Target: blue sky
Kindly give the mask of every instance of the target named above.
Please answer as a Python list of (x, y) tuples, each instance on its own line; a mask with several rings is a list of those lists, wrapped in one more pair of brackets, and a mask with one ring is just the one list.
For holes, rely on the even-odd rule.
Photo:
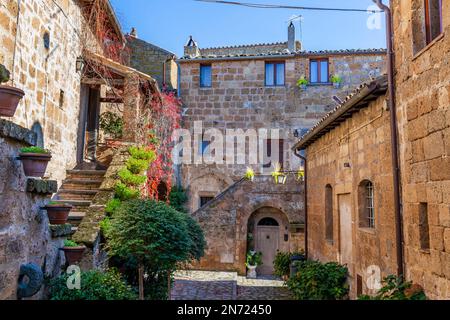
[[(129, 32), (132, 27), (136, 27), (140, 38), (173, 52), (180, 56), (190, 34), (198, 41), (200, 47), (209, 47), (286, 41), (288, 21), (293, 15), (303, 15), (302, 35), (300, 35), (300, 22), (296, 20), (297, 36), (298, 40), (302, 40), (305, 50), (371, 48), (385, 48), (385, 39), (384, 18), (381, 24), (381, 29), (369, 29), (366, 24), (369, 17), (367, 13), (328, 12), (318, 11), (305, 11), (281, 9), (260, 9), (196, 2), (192, 0), (111, 0), (125, 33)], [(299, 6), (353, 8), (366, 9), (373, 4), (372, 0), (241, 0), (245, 2), (292, 5)]]

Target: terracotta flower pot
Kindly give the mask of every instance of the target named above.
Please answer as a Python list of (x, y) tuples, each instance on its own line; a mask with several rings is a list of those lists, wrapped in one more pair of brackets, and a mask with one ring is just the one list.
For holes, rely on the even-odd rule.
[(24, 171), (26, 176), (33, 177), (38, 177), (42, 178), (46, 171), (48, 163), (52, 158), (50, 154), (45, 154), (25, 153), (21, 153), (19, 157), (23, 164)]
[(66, 224), (71, 210), (73, 207), (69, 205), (47, 205), (47, 206), (43, 208), (47, 211), (48, 219), (49, 217), (50, 224), (55, 225), (62, 225)]
[(18, 104), (25, 94), (23, 90), (10, 86), (0, 85), (0, 116), (13, 117), (17, 108)]
[(72, 265), (80, 261), (82, 261), (81, 260), (86, 249), (86, 247), (84, 246), (80, 246), (78, 247), (63, 247), (62, 249), (64, 252), (66, 260), (69, 265)]

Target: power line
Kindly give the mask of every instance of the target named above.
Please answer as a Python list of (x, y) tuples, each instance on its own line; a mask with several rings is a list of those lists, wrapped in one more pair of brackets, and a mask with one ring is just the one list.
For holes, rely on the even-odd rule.
[(288, 9), (303, 10), (326, 11), (352, 12), (376, 13), (380, 13), (384, 11), (376, 10), (359, 9), (341, 8), (330, 8), (310, 7), (296, 6), (280, 5), (266, 4), (250, 3), (230, 1), (214, 0), (195, 0), (193, 1), (201, 2), (232, 5), (248, 7), (252, 8), (269, 9)]

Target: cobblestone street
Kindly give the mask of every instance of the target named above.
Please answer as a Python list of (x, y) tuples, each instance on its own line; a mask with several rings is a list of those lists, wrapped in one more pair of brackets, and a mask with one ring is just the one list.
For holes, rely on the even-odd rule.
[(231, 272), (224, 272), (183, 271), (176, 273), (171, 295), (171, 300), (291, 300), (292, 298), (288, 290), (283, 285), (283, 281), (271, 279), (248, 279)]

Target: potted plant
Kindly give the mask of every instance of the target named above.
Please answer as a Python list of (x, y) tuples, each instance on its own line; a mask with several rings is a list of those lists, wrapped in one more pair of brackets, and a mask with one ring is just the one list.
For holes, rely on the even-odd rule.
[(336, 74), (331, 77), (331, 81), (336, 89), (340, 88), (341, 84), (343, 81), (342, 77)]
[(251, 279), (255, 279), (257, 278), (257, 274), (256, 269), (263, 264), (262, 261), (262, 253), (260, 252), (253, 251), (249, 251), (247, 255), (246, 264), (248, 270), (247, 277)]
[(286, 174), (282, 172), (282, 168), (280, 163), (276, 163), (274, 166), (274, 170), (272, 173), (272, 177), (274, 177), (275, 183), (278, 184), (285, 184), (287, 180), (287, 178)]
[(70, 205), (56, 202), (52, 201), (53, 202), (48, 203), (43, 209), (47, 211), (47, 213), (49, 220), (50, 224), (55, 225), (63, 225), (67, 222), (70, 212), (73, 207)]
[(72, 265), (80, 261), (86, 248), (85, 246), (80, 245), (75, 242), (71, 240), (65, 240), (64, 242), (64, 246), (62, 249), (64, 252), (66, 260), (69, 265)]
[(255, 177), (255, 173), (253, 169), (249, 167), (248, 167), (246, 172), (244, 176), (244, 179), (248, 180), (253, 182)]
[(107, 111), (100, 116), (99, 123), (101, 129), (107, 136), (105, 140), (108, 147), (113, 147), (117, 146), (122, 138), (123, 134), (123, 127), (124, 125), (123, 118), (117, 114), (113, 112)]
[(13, 117), (17, 108), (18, 104), (25, 94), (23, 90), (13, 87), (5, 85), (2, 85), (2, 83), (7, 83), (10, 79), (10, 73), (4, 65), (0, 64), (0, 116)]
[(26, 176), (33, 177), (38, 177), (42, 178), (46, 171), (48, 163), (52, 158), (49, 151), (39, 147), (27, 147), (20, 150), (19, 158), (22, 162), (24, 170)]
[(302, 76), (297, 82), (297, 86), (303, 90), (306, 90), (307, 86), (309, 83), (305, 76)]

